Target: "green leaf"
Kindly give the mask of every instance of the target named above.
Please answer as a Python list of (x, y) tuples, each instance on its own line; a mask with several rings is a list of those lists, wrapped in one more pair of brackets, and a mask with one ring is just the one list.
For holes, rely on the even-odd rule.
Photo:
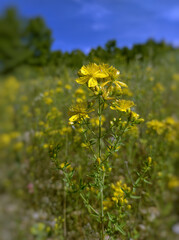
[(113, 221), (113, 217), (108, 211), (107, 213), (108, 217), (111, 222)]
[(96, 143), (96, 139), (93, 138), (89, 140), (90, 145), (94, 145)]
[(115, 230), (116, 230), (120, 232), (124, 235), (126, 235), (126, 233), (124, 231), (121, 226), (117, 225), (115, 225)]
[(140, 199), (142, 197), (140, 196), (131, 195), (129, 196), (133, 199)]
[(136, 185), (140, 182), (141, 178), (139, 178), (135, 181), (135, 185)]
[(151, 185), (152, 183), (145, 179), (144, 178), (144, 182)]

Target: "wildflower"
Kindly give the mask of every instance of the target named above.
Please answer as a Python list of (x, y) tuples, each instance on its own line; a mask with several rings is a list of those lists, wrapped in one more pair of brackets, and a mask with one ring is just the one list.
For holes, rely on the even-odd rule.
[(152, 161), (152, 158), (150, 157), (149, 156), (147, 160), (149, 165), (151, 165)]
[(159, 92), (163, 93), (161, 92), (164, 92), (165, 88), (164, 87), (161, 83), (157, 83), (153, 88), (153, 91), (157, 93)]
[(85, 93), (83, 89), (82, 88), (78, 88), (75, 92), (75, 95), (85, 95)]
[(62, 136), (67, 134), (71, 132), (72, 130), (73, 129), (69, 126), (67, 127), (62, 127), (59, 131), (60, 135), (62, 135)]
[(156, 131), (158, 135), (164, 134), (163, 133), (165, 130), (165, 124), (164, 123), (154, 119), (155, 120), (152, 120), (148, 122), (147, 123), (147, 128), (149, 128), (150, 130), (150, 128), (155, 131)]
[(45, 92), (44, 93), (43, 95), (46, 97), (49, 96), (49, 92), (47, 91)]
[(110, 107), (112, 110), (116, 110), (120, 111), (125, 112), (133, 106), (134, 106), (134, 102), (129, 100), (121, 100), (119, 99), (112, 103), (112, 106)]
[(72, 115), (69, 120), (70, 124), (73, 124), (74, 122), (78, 122), (78, 123), (82, 121), (84, 119), (89, 118), (88, 113), (92, 111), (93, 111), (93, 109), (89, 109), (87, 105), (88, 104), (84, 102), (82, 103), (78, 103), (75, 105), (70, 107), (69, 112), (70, 115)]
[(63, 91), (64, 90), (60, 87), (57, 87), (56, 90), (57, 93), (62, 93)]
[(97, 161), (99, 165), (101, 162), (101, 160), (98, 156)]
[(88, 143), (81, 143), (81, 147), (85, 148), (89, 148), (90, 146), (90, 144)]
[(1, 134), (0, 137), (0, 147), (8, 146), (10, 144), (11, 140), (11, 138), (9, 134), (3, 133), (5, 134)]
[(34, 187), (33, 183), (29, 183), (27, 186), (28, 191), (31, 195), (34, 191)]
[(44, 100), (45, 104), (49, 105), (53, 103), (53, 101), (50, 97), (46, 97)]
[(90, 64), (86, 66), (84, 66), (80, 69), (78, 73), (79, 77), (79, 78), (76, 79), (76, 82), (80, 84), (84, 84), (88, 82), (88, 87), (94, 87), (98, 85), (98, 81), (96, 80), (108, 77), (108, 74), (101, 69), (97, 64), (93, 63)]
[(65, 163), (61, 163), (60, 166), (61, 170), (62, 169), (65, 167)]
[(67, 90), (71, 90), (72, 89), (71, 85), (67, 84), (66, 83), (65, 87)]
[(117, 80), (118, 76), (119, 78), (120, 72), (118, 70), (113, 67), (114, 66), (109, 67), (109, 65), (105, 64), (101, 65), (100, 65), (104, 71), (106, 71), (108, 74), (107, 81), (102, 84), (102, 87), (106, 86), (106, 85), (114, 83), (113, 84), (115, 85), (117, 89), (121, 89), (121, 87), (126, 87), (128, 86), (124, 83)]
[(170, 117), (167, 117), (164, 122), (168, 125), (173, 126), (175, 126), (176, 122), (174, 118)]
[(129, 113), (131, 114), (131, 118), (134, 120), (137, 120), (139, 118), (139, 114), (136, 113), (132, 111)]
[(50, 146), (48, 144), (44, 144), (43, 147), (45, 149), (46, 149)]
[(102, 167), (101, 167), (103, 172), (105, 172), (105, 168), (103, 164)]
[(131, 190), (131, 188), (126, 185), (128, 184), (123, 184), (121, 180), (119, 181), (115, 184), (111, 184), (111, 188), (114, 190), (112, 198), (111, 198), (113, 202), (117, 203), (121, 203), (119, 204), (122, 205), (122, 206), (128, 204), (128, 200), (126, 198), (126, 192), (130, 192)]
[(104, 210), (106, 210), (112, 207), (113, 203), (110, 199), (111, 198), (107, 198), (107, 199), (103, 201)]
[(175, 176), (172, 176), (169, 181), (168, 183), (168, 187), (171, 188), (178, 188), (179, 186), (179, 178)]

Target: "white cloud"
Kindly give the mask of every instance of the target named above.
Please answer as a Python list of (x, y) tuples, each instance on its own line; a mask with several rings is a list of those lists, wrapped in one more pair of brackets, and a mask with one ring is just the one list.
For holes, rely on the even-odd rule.
[(102, 23), (94, 23), (91, 27), (93, 30), (98, 31), (107, 29), (107, 25)]
[(107, 15), (109, 15), (111, 13), (108, 9), (103, 6), (100, 5), (96, 3), (87, 3), (87, 2), (82, 4), (81, 9), (79, 12), (79, 14), (90, 16), (89, 15), (94, 19), (97, 20), (101, 19)]

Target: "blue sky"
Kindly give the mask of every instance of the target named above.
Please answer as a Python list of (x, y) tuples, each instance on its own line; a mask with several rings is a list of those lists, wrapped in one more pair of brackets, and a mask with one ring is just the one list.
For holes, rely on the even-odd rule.
[(0, 0), (0, 9), (1, 13), (7, 6), (15, 6), (21, 15), (27, 17), (34, 17), (39, 16), (43, 17), (47, 25), (52, 31), (54, 41), (52, 47), (53, 50), (60, 49), (64, 51), (70, 51), (79, 48), (86, 52), (87, 52), (92, 48), (100, 45), (103, 46), (109, 39), (116, 39), (119, 47), (126, 46), (130, 47), (135, 43), (143, 43), (149, 38), (153, 38), (158, 41), (163, 40), (176, 46), (179, 46), (179, 0)]

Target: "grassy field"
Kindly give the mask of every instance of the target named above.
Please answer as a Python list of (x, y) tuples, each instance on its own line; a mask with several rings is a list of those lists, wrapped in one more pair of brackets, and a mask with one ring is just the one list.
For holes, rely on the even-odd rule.
[[(74, 69), (66, 67), (52, 68), (36, 68), (21, 67), (16, 69), (13, 74), (0, 76), (0, 91), (1, 99), (0, 106), (1, 116), (0, 129), (1, 173), (0, 177), (1, 208), (0, 226), (3, 240), (28, 240), (95, 239), (126, 239), (153, 240), (157, 239), (170, 240), (177, 239), (177, 229), (179, 208), (178, 202), (179, 180), (178, 176), (179, 140), (179, 68), (179, 54), (177, 50), (151, 61), (133, 61), (119, 65), (111, 60), (108, 64), (114, 66), (120, 73), (120, 81), (127, 84), (128, 88), (122, 88), (120, 95), (123, 99), (133, 101), (135, 105), (131, 109), (140, 115), (141, 123), (131, 123), (130, 127), (123, 133), (117, 150), (111, 153), (107, 164), (101, 165), (100, 159), (96, 160), (90, 150), (91, 145), (96, 153), (98, 149), (98, 142), (90, 136), (97, 133), (101, 123), (101, 133), (107, 133), (119, 120), (122, 127), (126, 121), (126, 113), (113, 111), (108, 106), (99, 118), (99, 111), (91, 112), (86, 126), (92, 129), (91, 133), (84, 129), (82, 124), (69, 125), (69, 109), (75, 102), (88, 101), (91, 105), (91, 91), (84, 85), (80, 85), (75, 81), (78, 69)], [(105, 174), (105, 183), (103, 187), (103, 220), (95, 215), (95, 211), (101, 212), (101, 202), (100, 183), (96, 182)], [(105, 140), (101, 139), (101, 160), (107, 148)], [(102, 224), (106, 236), (100, 237)], [(85, 140), (86, 135), (92, 139)], [(108, 138), (112, 141), (113, 134)]]

